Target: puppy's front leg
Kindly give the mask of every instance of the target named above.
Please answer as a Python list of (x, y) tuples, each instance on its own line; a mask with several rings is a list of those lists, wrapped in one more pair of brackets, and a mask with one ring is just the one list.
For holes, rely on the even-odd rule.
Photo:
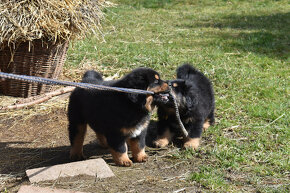
[(134, 138), (130, 138), (128, 139), (128, 143), (130, 147), (132, 152), (133, 160), (136, 162), (146, 162), (148, 157), (148, 156), (145, 152), (145, 144), (146, 130), (142, 131), (140, 135)]
[(128, 150), (125, 137), (121, 137), (117, 135), (116, 136), (118, 137), (111, 137), (113, 136), (107, 137), (108, 146), (109, 145), (112, 156), (115, 163), (120, 166), (124, 166), (128, 167), (132, 165), (134, 163), (129, 159), (128, 154)]
[(171, 142), (173, 135), (170, 130), (168, 122), (169, 122), (168, 117), (168, 115), (161, 115), (161, 113), (159, 113), (159, 121), (157, 125), (157, 138), (153, 143), (155, 147), (157, 147), (161, 148), (165, 147)]

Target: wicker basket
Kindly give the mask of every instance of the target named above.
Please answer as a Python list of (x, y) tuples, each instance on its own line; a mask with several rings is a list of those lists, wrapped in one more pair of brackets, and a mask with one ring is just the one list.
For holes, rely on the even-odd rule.
[[(52, 44), (38, 40), (34, 40), (32, 43), (26, 42), (20, 44), (16, 49), (11, 51), (8, 47), (0, 50), (0, 70), (4, 72), (16, 74), (36, 76), (48, 78), (57, 78), (61, 72), (66, 56), (68, 46), (67, 42), (60, 44)], [(50, 91), (52, 87), (51, 85), (46, 85), (42, 84), (25, 82), (16, 80), (0, 80), (0, 94), (12, 96), (23, 97), (28, 97), (38, 95)]]

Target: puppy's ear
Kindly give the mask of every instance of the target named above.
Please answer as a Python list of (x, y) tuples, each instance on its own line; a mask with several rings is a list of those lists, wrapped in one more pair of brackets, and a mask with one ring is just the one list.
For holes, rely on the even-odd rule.
[(185, 83), (185, 80), (181, 79), (175, 79), (177, 80), (169, 81), (168, 82), (171, 86), (176, 88), (176, 87), (180, 88), (184, 87)]
[(141, 105), (144, 105), (146, 102), (146, 96), (144, 95), (138, 94), (134, 94), (130, 93), (129, 95), (128, 93), (128, 98), (134, 103)]
[(189, 111), (193, 111), (198, 102), (197, 95), (195, 92), (195, 89), (192, 89), (191, 85), (190, 84), (186, 84), (186, 81), (184, 87), (184, 88), (186, 91), (185, 96), (186, 94), (186, 97), (187, 107)]

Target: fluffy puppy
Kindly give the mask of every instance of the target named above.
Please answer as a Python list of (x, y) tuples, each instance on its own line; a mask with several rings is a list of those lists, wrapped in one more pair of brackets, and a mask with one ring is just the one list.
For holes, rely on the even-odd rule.
[[(88, 124), (96, 133), (97, 137), (102, 145), (109, 147), (115, 163), (121, 166), (131, 166), (132, 162), (129, 158), (127, 153), (128, 151), (126, 141), (131, 148), (133, 160), (137, 162), (144, 162), (148, 157), (145, 152), (145, 141), (146, 129), (150, 120), (150, 114), (154, 107), (152, 95), (130, 94), (114, 91), (92, 90), (88, 90), (80, 88), (76, 88), (71, 94), (68, 109), (68, 113), (69, 127), (68, 127), (70, 143), (71, 143), (70, 158), (73, 160), (80, 160), (84, 159), (83, 150), (83, 144)], [(137, 68), (119, 80), (109, 81), (104, 81), (100, 73), (93, 71), (89, 71), (85, 73), (82, 82), (89, 83), (106, 85), (107, 86), (129, 88), (146, 90), (156, 92), (162, 92), (168, 90), (168, 84), (161, 80), (159, 74), (155, 71), (149, 68)]]
[[(191, 147), (189, 148), (197, 149), (200, 143), (200, 140), (203, 128), (206, 129), (214, 123), (214, 110), (215, 106), (214, 93), (211, 82), (206, 78), (204, 74), (197, 70), (189, 64), (184, 64), (177, 69), (177, 79), (168, 82), (171, 84), (173, 93), (177, 101), (179, 111), (181, 120), (185, 128), (188, 132), (188, 136), (183, 138), (183, 146), (186, 148)], [(157, 139), (152, 143), (158, 147), (165, 147), (171, 141), (173, 136), (180, 135), (181, 129), (176, 118), (176, 113), (172, 97), (167, 98), (166, 95), (156, 95), (155, 102), (158, 106), (158, 117), (159, 119), (157, 123)]]

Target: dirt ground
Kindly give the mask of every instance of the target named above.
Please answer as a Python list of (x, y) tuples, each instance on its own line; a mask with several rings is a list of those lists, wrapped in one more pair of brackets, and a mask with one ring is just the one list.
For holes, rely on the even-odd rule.
[[(20, 186), (26, 184), (30, 184), (25, 174), (25, 169), (41, 167), (65, 163), (69, 162), (69, 141), (67, 133), (67, 119), (66, 115), (67, 101), (67, 97), (60, 97), (48, 102), (23, 110), (19, 110), (0, 112), (0, 192), (17, 192)], [(109, 152), (98, 145), (95, 139), (95, 135), (90, 128), (87, 135), (84, 148), (84, 152), (88, 159), (93, 158), (103, 158), (109, 165), (116, 177), (105, 179), (98, 179), (81, 176), (70, 178), (59, 179), (54, 181), (38, 183), (37, 185), (49, 187), (69, 189), (87, 192), (186, 192), (198, 192), (201, 190), (198, 184), (191, 183), (186, 179), (189, 173), (197, 170), (200, 160), (196, 158), (184, 160), (176, 159), (172, 155), (179, 149), (173, 146), (163, 149), (147, 148), (146, 150), (150, 157), (146, 163), (136, 163), (131, 167), (119, 167), (115, 165)], [(2, 104), (7, 99), (2, 97)]]

